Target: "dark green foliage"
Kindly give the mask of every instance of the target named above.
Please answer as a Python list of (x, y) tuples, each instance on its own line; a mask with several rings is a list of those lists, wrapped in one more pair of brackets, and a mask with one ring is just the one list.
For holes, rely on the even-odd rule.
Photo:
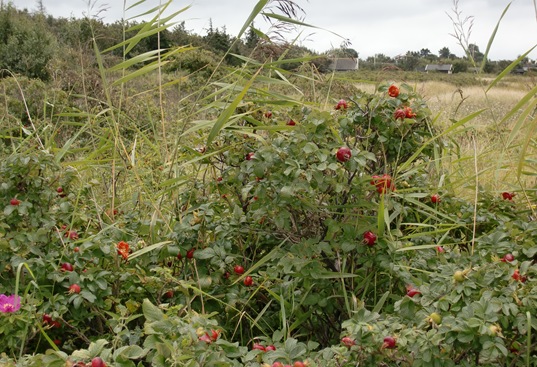
[(37, 16), (31, 17), (24, 13), (19, 12), (9, 5), (0, 9), (0, 68), (9, 70), (13, 73), (23, 75), (32, 78), (39, 78), (45, 80), (49, 79), (50, 73), (47, 67), (48, 63), (55, 54), (57, 46), (55, 37), (48, 31), (43, 18)]

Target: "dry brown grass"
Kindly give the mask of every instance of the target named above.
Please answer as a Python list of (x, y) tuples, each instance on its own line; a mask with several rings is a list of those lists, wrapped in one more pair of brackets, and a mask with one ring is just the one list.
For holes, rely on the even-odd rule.
[[(507, 76), (487, 93), (486, 89), (493, 80), (494, 76), (480, 77), (477, 83), (466, 83), (459, 77), (450, 82), (443, 78), (439, 80), (414, 81), (406, 80), (427, 102), (433, 116), (437, 116), (436, 125), (439, 129), (445, 129), (454, 123), (479, 110), (485, 111), (467, 123), (459, 133), (450, 136), (454, 148), (449, 151), (443, 166), (449, 178), (453, 192), (459, 195), (472, 197), (475, 190), (475, 171), (477, 166), (479, 186), (493, 192), (512, 191), (520, 188), (533, 189), (536, 185), (535, 178), (522, 175), (521, 180), (517, 180), (517, 170), (520, 157), (520, 150), (516, 145), (527, 137), (527, 131), (522, 130), (513, 144), (507, 147), (506, 143), (518, 116), (517, 114), (505, 121), (503, 119), (515, 106), (537, 83), (534, 77)], [(355, 86), (364, 91), (373, 92), (376, 85), (360, 83)]]
[(486, 93), (486, 89), (493, 78), (482, 78), (482, 86), (460, 86), (444, 82), (429, 81), (421, 83), (415, 87), (426, 99), (434, 115), (439, 114), (438, 127), (445, 128), (476, 111), (485, 110), (482, 114), (468, 122), (465, 126), (465, 130), (452, 138), (458, 149), (451, 152), (451, 159), (444, 166), (449, 173), (454, 191), (460, 194), (469, 194), (475, 190), (475, 172), (477, 167), (479, 185), (485, 189), (493, 192), (510, 191), (523, 187), (532, 189), (535, 185), (535, 179), (522, 175), (521, 180), (517, 180), (517, 171), (521, 151), (515, 146), (526, 137), (526, 130), (520, 131), (514, 144), (507, 146), (507, 141), (516, 121), (518, 114), (503, 122), (504, 118), (529, 91), (536, 84), (531, 78), (507, 78)]

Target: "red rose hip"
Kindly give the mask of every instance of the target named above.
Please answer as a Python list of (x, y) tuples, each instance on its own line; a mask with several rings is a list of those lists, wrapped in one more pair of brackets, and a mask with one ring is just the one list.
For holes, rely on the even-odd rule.
[(336, 154), (336, 156), (337, 160), (341, 162), (345, 162), (349, 161), (352, 155), (351, 150), (347, 147), (342, 147), (340, 148), (339, 148)]

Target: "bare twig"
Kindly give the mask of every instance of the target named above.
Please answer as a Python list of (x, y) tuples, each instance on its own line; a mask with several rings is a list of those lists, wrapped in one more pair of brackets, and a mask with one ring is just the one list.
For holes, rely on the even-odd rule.
[(473, 16), (469, 16), (463, 17), (462, 12), (459, 8), (459, 0), (453, 0), (453, 6), (452, 11), (453, 15), (447, 14), (453, 24), (454, 29), (454, 33), (449, 34), (456, 39), (458, 43), (463, 49), (466, 54), (475, 65), (473, 55), (473, 50), (470, 49), (470, 38), (473, 26), (474, 18)]

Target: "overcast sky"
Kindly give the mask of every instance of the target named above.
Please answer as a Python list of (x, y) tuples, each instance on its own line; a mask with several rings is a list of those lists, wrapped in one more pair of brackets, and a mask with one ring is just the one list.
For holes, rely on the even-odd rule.
[[(305, 22), (336, 33), (350, 40), (352, 46), (363, 59), (381, 53), (392, 57), (411, 51), (418, 51), (426, 47), (435, 55), (441, 47), (448, 47), (452, 53), (462, 57), (463, 51), (452, 35), (453, 25), (448, 15), (453, 15), (453, 0), (447, 0), (308, 0), (294, 0), (305, 9)], [(173, 0), (171, 11), (181, 9), (189, 5), (193, 6), (178, 16), (177, 21), (185, 21), (186, 29), (204, 35), (211, 18), (214, 27), (226, 27), (228, 34), (236, 35), (258, 0)], [(501, 23), (489, 56), (491, 60), (514, 59), (537, 44), (537, 21), (533, 0), (514, 0)], [(475, 43), (484, 52), (491, 34), (503, 11), (509, 2), (505, 0), (458, 0), (463, 17), (474, 16), (470, 43)], [(59, 17), (81, 17), (88, 12), (88, 0), (41, 0), (47, 13)], [(302, 45), (321, 52), (341, 45), (342, 39), (326, 31), (308, 28), (304, 29)], [(92, 13), (96, 13), (96, 9), (107, 8), (101, 15), (106, 23), (123, 18), (123, 0), (96, 0)], [(26, 8), (33, 12), (37, 9), (37, 0), (10, 0), (18, 8)], [(146, 0), (145, 4), (126, 14), (126, 18), (159, 4), (159, 0)], [(260, 19), (255, 25), (267, 32), (268, 27)], [(129, 6), (139, 0), (127, 0)], [(535, 50), (529, 57), (537, 58)]]

